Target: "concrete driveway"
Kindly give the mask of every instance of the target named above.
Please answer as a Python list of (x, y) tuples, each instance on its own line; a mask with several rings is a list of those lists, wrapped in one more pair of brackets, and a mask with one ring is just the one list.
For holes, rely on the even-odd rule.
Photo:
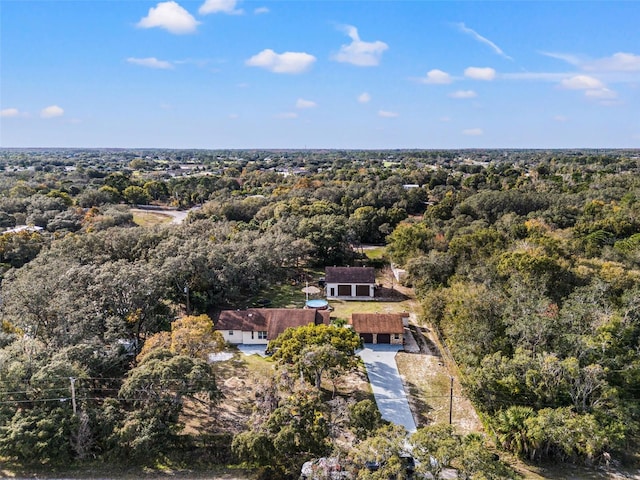
[(396, 353), (403, 347), (392, 345), (385, 345), (365, 344), (365, 348), (358, 352), (366, 367), (369, 379), (376, 402), (383, 419), (402, 426), (410, 433), (416, 432), (416, 425), (410, 409), (402, 380), (399, 373), (395, 359)]

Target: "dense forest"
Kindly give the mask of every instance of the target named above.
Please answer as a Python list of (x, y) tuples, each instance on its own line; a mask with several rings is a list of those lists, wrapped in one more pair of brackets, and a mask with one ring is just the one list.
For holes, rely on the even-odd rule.
[[(222, 348), (206, 315), (222, 308), (241, 308), (275, 283), (300, 279), (306, 268), (363, 263), (358, 247), (364, 244), (386, 245), (387, 259), (407, 270), (407, 280), (423, 303), (423, 323), (436, 330), (460, 368), (462, 384), (484, 420), (489, 442), (532, 463), (550, 460), (593, 465), (637, 460), (640, 426), (640, 151), (298, 151), (4, 150), (0, 152), (0, 238), (2, 328), (0, 334), (0, 457), (19, 463), (65, 464), (69, 462), (114, 461), (154, 462), (174, 451), (228, 464), (248, 459), (256, 466), (279, 468), (282, 476), (299, 470), (299, 461), (330, 454), (336, 426), (350, 431), (354, 450), (384, 439), (402, 443), (365, 400), (348, 406), (329, 405), (311, 380), (303, 389), (291, 381), (267, 385), (246, 431), (230, 437), (218, 431), (196, 436), (183, 432), (183, 410), (187, 398), (214, 412), (221, 399), (213, 368), (203, 353)], [(508, 468), (482, 456), (485, 440), (438, 427), (419, 431), (413, 440), (437, 479), (442, 466), (453, 464), (469, 478), (509, 478)], [(142, 227), (134, 224), (131, 205), (167, 206), (191, 210), (184, 223)], [(296, 364), (295, 355), (287, 360), (273, 359), (285, 370)], [(353, 363), (344, 359), (336, 365), (336, 375)], [(449, 455), (455, 460), (429, 461)]]

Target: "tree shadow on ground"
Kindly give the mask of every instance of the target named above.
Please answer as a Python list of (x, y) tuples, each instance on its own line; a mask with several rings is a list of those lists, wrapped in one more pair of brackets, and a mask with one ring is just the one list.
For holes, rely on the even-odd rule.
[(379, 286), (375, 292), (375, 300), (382, 300), (392, 302), (399, 302), (407, 300), (409, 297), (397, 290), (383, 286)]

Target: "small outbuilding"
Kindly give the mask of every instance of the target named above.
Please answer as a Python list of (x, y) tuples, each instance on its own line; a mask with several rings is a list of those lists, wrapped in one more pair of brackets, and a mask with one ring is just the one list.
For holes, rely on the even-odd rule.
[(399, 314), (362, 313), (354, 313), (351, 317), (351, 324), (354, 331), (358, 333), (362, 339), (363, 343), (382, 344), (403, 345), (404, 332), (403, 315)]
[(326, 291), (326, 295), (329, 299), (352, 300), (372, 300), (375, 296), (376, 281), (375, 278), (375, 269), (371, 267), (326, 267), (325, 273)]

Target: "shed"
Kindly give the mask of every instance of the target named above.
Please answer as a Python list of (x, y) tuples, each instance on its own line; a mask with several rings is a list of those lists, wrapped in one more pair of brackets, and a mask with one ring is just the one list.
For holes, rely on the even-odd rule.
[(401, 314), (362, 313), (353, 313), (351, 317), (351, 324), (353, 328), (360, 336), (365, 343), (402, 345), (404, 332), (403, 318)]
[(375, 269), (371, 267), (327, 267), (325, 271), (326, 292), (327, 298), (347, 300), (369, 300), (375, 298), (375, 289), (376, 285), (375, 274)]

